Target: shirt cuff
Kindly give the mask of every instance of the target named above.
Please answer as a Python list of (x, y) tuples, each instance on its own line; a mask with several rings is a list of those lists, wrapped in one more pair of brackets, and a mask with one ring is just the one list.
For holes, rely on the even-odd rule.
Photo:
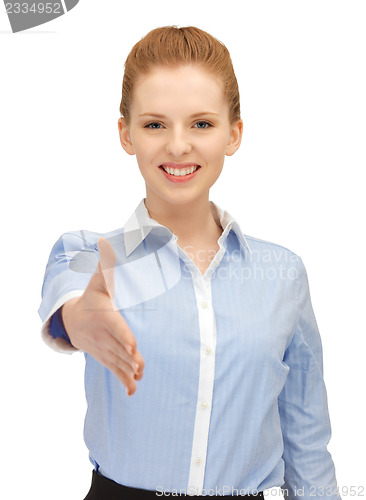
[(55, 351), (63, 353), (71, 354), (75, 352), (80, 352), (80, 350), (74, 347), (71, 342), (62, 336), (54, 336), (50, 329), (53, 316), (61, 307), (65, 303), (72, 298), (79, 297), (84, 294), (84, 290), (75, 290), (66, 294), (58, 300), (52, 308), (42, 326), (41, 331), (41, 335), (44, 342)]
[(53, 337), (54, 338), (63, 338), (71, 344), (71, 342), (64, 325), (61, 312), (62, 306), (52, 315), (49, 329), (50, 333)]

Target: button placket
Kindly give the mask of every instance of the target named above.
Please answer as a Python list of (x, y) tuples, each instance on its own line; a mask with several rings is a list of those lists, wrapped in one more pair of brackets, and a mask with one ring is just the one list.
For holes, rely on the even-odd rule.
[(203, 488), (208, 439), (209, 430), (211, 415), (211, 411), (215, 370), (215, 356), (211, 354), (215, 353), (216, 343), (216, 327), (214, 313), (212, 306), (211, 280), (207, 277), (208, 273), (204, 276), (196, 274), (192, 276), (195, 289), (199, 322), (200, 340), (201, 345), (200, 354), (200, 363), (196, 412), (191, 457), (191, 465), (188, 484), (199, 491)]

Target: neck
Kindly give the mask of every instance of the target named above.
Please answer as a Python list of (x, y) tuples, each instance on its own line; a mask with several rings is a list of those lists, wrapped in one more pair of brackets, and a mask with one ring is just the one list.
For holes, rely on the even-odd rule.
[(201, 198), (187, 204), (172, 204), (161, 199), (157, 200), (147, 197), (143, 200), (151, 218), (170, 229), (178, 238), (178, 243), (203, 245), (212, 240), (216, 242), (222, 232), (222, 228), (216, 222), (211, 211), (208, 198)]

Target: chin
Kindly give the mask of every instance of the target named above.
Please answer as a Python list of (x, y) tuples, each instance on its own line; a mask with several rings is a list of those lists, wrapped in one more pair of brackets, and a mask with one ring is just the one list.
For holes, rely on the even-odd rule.
[(208, 192), (203, 193), (191, 192), (181, 190), (179, 193), (178, 190), (168, 190), (164, 192), (159, 192), (156, 190), (147, 188), (146, 195), (147, 199), (153, 200), (159, 203), (168, 203), (175, 206), (191, 204), (196, 202), (200, 198), (204, 197), (208, 198)]

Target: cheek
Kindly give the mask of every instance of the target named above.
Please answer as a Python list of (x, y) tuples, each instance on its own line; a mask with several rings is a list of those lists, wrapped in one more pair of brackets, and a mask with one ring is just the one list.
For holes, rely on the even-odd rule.
[(226, 146), (226, 137), (220, 136), (219, 137), (215, 136), (217, 137), (213, 137), (208, 141), (207, 141), (205, 145), (205, 149), (207, 157), (213, 160), (216, 159), (220, 159), (224, 157), (225, 156)]
[(162, 140), (157, 137), (154, 137), (147, 135), (143, 136), (136, 136), (134, 142), (136, 153), (140, 157), (146, 160), (151, 159), (154, 155), (162, 146)]
[(136, 155), (136, 159), (144, 163), (148, 162), (152, 157), (156, 148), (156, 142), (150, 137), (145, 137), (136, 135), (134, 138), (134, 147)]

